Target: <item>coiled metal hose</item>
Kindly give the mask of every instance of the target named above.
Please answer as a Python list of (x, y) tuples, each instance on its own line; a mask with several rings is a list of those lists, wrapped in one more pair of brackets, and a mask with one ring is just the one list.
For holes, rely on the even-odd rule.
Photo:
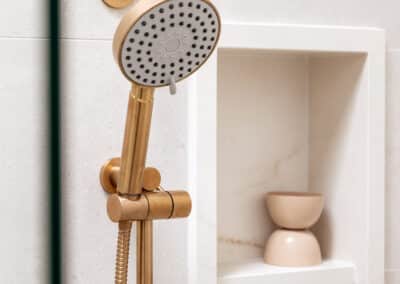
[(123, 221), (119, 223), (118, 241), (117, 246), (116, 262), (115, 279), (115, 284), (127, 284), (128, 274), (129, 252), (130, 238), (131, 234), (132, 222), (130, 221)]

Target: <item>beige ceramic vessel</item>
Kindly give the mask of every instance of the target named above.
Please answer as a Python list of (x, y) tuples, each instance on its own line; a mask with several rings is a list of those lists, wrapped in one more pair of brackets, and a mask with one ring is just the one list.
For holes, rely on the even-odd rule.
[(270, 215), (275, 224), (282, 228), (275, 231), (267, 241), (264, 258), (266, 263), (273, 265), (284, 266), (308, 266), (317, 265), (322, 263), (321, 250), (318, 242), (314, 235), (308, 229), (316, 223), (320, 217), (324, 206), (324, 199), (321, 194), (304, 192), (271, 192), (266, 195), (266, 204)]
[(306, 266), (311, 266), (320, 264), (322, 260), (320, 247), (318, 242), (314, 235), (309, 231), (305, 230), (296, 231), (298, 230), (287, 230), (281, 229), (275, 231), (270, 237), (267, 243), (264, 258), (266, 263), (279, 266), (291, 266), (295, 267)]
[(314, 225), (319, 219), (323, 209), (324, 203), (324, 199), (322, 195), (317, 193), (299, 192), (271, 192), (266, 194), (266, 202), (269, 213), (274, 223), (280, 227), (288, 229), (307, 229)]

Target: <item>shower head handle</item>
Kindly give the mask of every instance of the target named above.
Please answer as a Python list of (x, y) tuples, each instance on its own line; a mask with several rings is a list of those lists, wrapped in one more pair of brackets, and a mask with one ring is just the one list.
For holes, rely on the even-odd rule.
[(153, 104), (153, 100), (154, 88), (148, 87), (143, 87), (136, 84), (132, 84), (132, 89), (129, 95), (128, 107), (126, 119), (123, 145), (122, 149), (120, 174), (117, 189), (118, 193), (122, 194), (137, 195), (142, 194), (142, 189), (148, 145), (151, 123)]

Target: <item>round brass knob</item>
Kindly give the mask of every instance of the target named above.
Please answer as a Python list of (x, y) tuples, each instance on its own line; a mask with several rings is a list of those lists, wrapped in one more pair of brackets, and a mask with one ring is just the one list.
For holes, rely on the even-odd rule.
[(153, 191), (157, 190), (160, 186), (161, 182), (161, 175), (159, 171), (155, 168), (151, 167), (146, 167), (144, 171), (143, 178), (143, 188), (147, 191)]
[[(106, 192), (111, 194), (117, 192), (117, 186), (119, 178), (120, 170), (120, 166), (121, 160), (118, 156), (117, 158), (113, 158), (107, 161), (102, 167), (100, 173), (100, 182), (103, 188)], [(143, 189), (147, 191), (153, 191), (157, 190), (160, 186), (161, 182), (161, 174), (156, 168), (152, 167), (145, 167), (143, 174)]]
[(119, 157), (117, 158), (113, 158), (107, 161), (102, 167), (100, 173), (100, 182), (104, 190), (108, 193), (113, 194), (111, 193), (116, 193), (117, 185), (117, 181), (119, 177), (120, 165), (120, 159)]

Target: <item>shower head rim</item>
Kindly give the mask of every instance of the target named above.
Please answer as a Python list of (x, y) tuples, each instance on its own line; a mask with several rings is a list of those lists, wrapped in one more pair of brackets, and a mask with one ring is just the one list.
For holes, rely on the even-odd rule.
[[(118, 26), (114, 35), (113, 42), (113, 56), (124, 76), (131, 82), (142, 87), (162, 87), (170, 85), (167, 81), (165, 84), (159, 84), (155, 86), (151, 86), (142, 84), (131, 79), (124, 68), (122, 61), (122, 49), (123, 45), (126, 40), (131, 29), (141, 18), (151, 10), (171, 0), (142, 0), (137, 2), (123, 18)], [(203, 66), (214, 52), (217, 47), (220, 38), (221, 32), (221, 17), (215, 5), (209, 0), (200, 0), (207, 4), (214, 12), (217, 18), (219, 23), (215, 43), (205, 59), (202, 61), (200, 65), (195, 68), (192, 72), (188, 73), (183, 77), (175, 80), (179, 82), (189, 77)]]

